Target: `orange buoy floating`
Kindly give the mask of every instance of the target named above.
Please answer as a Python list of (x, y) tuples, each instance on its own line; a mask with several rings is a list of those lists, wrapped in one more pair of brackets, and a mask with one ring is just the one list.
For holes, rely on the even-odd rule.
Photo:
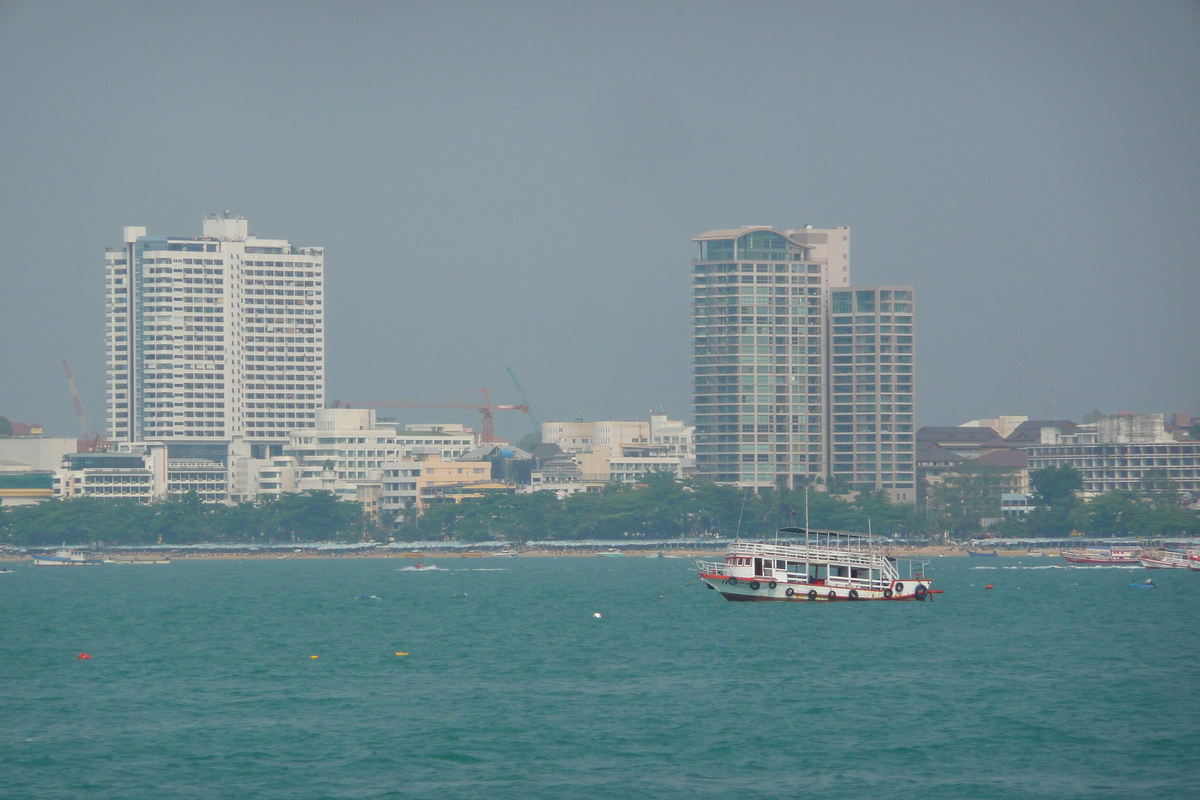
[(81, 652), (77, 657), (78, 660), (91, 660), (91, 655), (85, 652)]
[(993, 585), (989, 584), (985, 586), (986, 587), (984, 588), (989, 590), (993, 588)]

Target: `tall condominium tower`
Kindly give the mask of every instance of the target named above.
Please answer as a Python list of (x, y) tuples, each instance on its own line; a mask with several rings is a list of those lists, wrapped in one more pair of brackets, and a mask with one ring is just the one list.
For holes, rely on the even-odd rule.
[(913, 327), (915, 290), (909, 286), (881, 286), (830, 290), (829, 323), (831, 378), (829, 382), (832, 455), (831, 476), (845, 485), (860, 489), (883, 489), (897, 502), (915, 502), (914, 443), (914, 344)]
[(314, 426), (315, 410), (324, 406), (324, 250), (319, 247), (297, 247), (284, 240), (259, 238), (247, 232), (247, 220), (226, 213), (205, 218), (201, 237), (148, 236), (145, 227), (125, 227), (124, 245), (106, 251), (107, 318), (106, 323), (108, 426), (111, 438), (118, 442), (164, 441), (175, 444), (224, 446), (238, 438), (265, 454), (288, 441), (288, 430)]
[[(905, 499), (898, 489), (912, 486), (912, 288), (849, 289), (849, 228), (777, 230), (762, 225), (710, 232), (694, 238), (700, 247), (693, 268), (695, 448), (698, 474), (715, 481), (749, 487), (800, 486), (810, 482), (839, 480), (859, 488), (885, 488), (897, 499)], [(904, 351), (900, 351), (899, 324), (893, 320), (897, 294), (905, 308)], [(855, 312), (852, 298), (869, 296), (876, 298), (868, 332), (867, 311)], [(905, 450), (896, 450), (901, 423), (908, 441)], [(832, 391), (847, 386), (863, 389), (860, 395)], [(845, 295), (851, 296), (851, 311), (841, 312)], [(839, 297), (837, 316), (831, 302)]]

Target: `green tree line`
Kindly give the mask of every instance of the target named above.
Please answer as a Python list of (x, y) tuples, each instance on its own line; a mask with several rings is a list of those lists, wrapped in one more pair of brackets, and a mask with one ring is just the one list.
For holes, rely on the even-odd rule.
[[(638, 484), (609, 484), (601, 492), (572, 494), (560, 500), (551, 492), (491, 495), (454, 504), (432, 504), (421, 517), (396, 526), (396, 537), (407, 541), (455, 538), (466, 541), (502, 541), (616, 539), (631, 537), (654, 539), (705, 536), (731, 537), (736, 534), (749, 538), (769, 536), (780, 527), (805, 525), (805, 492), (784, 489), (757, 493), (700, 481), (677, 482), (672, 476), (649, 474)], [(891, 504), (882, 493), (862, 493), (852, 503), (819, 491), (808, 492), (808, 516), (813, 528), (874, 532), (882, 536), (923, 537), (929, 532), (914, 506)]]
[(1058, 537), (1077, 531), (1103, 537), (1136, 536), (1150, 537), (1179, 536), (1191, 537), (1200, 536), (1200, 515), (1183, 506), (1178, 486), (1163, 475), (1149, 475), (1141, 481), (1138, 490), (1113, 490), (1086, 501), (1081, 500), (1076, 494), (1083, 489), (1082, 475), (1075, 467), (1065, 465), (1033, 471), (1030, 481), (1036, 507), (1022, 526), (1035, 536)]
[[(805, 525), (805, 492), (783, 489), (757, 493), (700, 481), (678, 482), (668, 475), (650, 474), (639, 484), (613, 484), (596, 493), (578, 493), (559, 500), (554, 493), (500, 494), (430, 506), (422, 517), (393, 525), (371, 521), (359, 503), (339, 501), (331, 492), (306, 492), (232, 506), (203, 504), (195, 495), (148, 505), (117, 499), (82, 498), (0, 509), (0, 542), (21, 546), (82, 545), (97, 542), (119, 545), (381, 540), (393, 536), (402, 540), (508, 541), (699, 537), (769, 537), (777, 528)], [(1137, 491), (1113, 491), (1085, 502), (1078, 497), (1083, 478), (1072, 467), (1035, 471), (1030, 478), (1037, 507), (1027, 520), (1007, 520), (987, 530), (1001, 535), (1063, 537), (1076, 530), (1096, 536), (1200, 536), (1200, 516), (1181, 505), (1179, 491), (1168, 480), (1150, 479)], [(1011, 479), (997, 472), (968, 473), (950, 477), (917, 505), (890, 503), (883, 492), (863, 492), (851, 501), (817, 490), (807, 492), (808, 518), (814, 528), (863, 532), (920, 542), (949, 531), (960, 541), (978, 535), (987, 517), (1000, 517), (1000, 493), (1011, 488)]]
[[(1200, 536), (1200, 515), (1184, 507), (1177, 485), (1162, 476), (1148, 476), (1136, 490), (1114, 490), (1088, 500), (1078, 497), (1083, 488), (1082, 474), (1070, 464), (1033, 471), (1030, 475), (1030, 487), (1034, 509), (1026, 518), (1008, 518), (986, 530), (1003, 537), (1060, 538), (1078, 532), (1100, 537), (1138, 536), (1151, 538), (1167, 536)], [(984, 531), (984, 521), (1001, 517), (1001, 493), (1017, 491), (1017, 477), (1003, 468), (964, 465), (954, 473), (947, 474), (941, 484), (926, 488), (924, 504), (928, 510), (932, 525), (951, 532), (955, 539), (965, 539)]]
[(16, 546), (49, 547), (65, 544), (71, 546), (95, 543), (129, 545), (359, 540), (373, 532), (360, 503), (339, 501), (331, 491), (310, 491), (231, 506), (204, 503), (193, 493), (183, 498), (145, 505), (129, 499), (82, 497), (0, 509), (0, 541)]

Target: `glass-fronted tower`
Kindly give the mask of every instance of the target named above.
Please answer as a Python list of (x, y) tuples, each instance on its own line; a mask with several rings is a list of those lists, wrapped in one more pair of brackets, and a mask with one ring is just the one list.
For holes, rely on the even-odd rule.
[(265, 452), (288, 441), (289, 430), (314, 426), (315, 410), (324, 406), (324, 250), (319, 247), (297, 247), (284, 240), (262, 239), (248, 233), (246, 220), (226, 213), (205, 218), (201, 237), (148, 236), (145, 227), (125, 227), (124, 246), (108, 248), (105, 259), (107, 300), (106, 333), (108, 430), (115, 442), (165, 441), (173, 444), (210, 445), (215, 453), (237, 437)]
[(883, 489), (896, 501), (914, 500), (913, 432), (914, 372), (913, 335), (914, 293), (913, 287), (849, 287), (849, 228), (778, 230), (761, 225), (710, 232), (694, 237), (699, 249), (693, 265), (693, 380), (697, 474), (710, 480), (746, 487), (797, 487), (818, 481), (847, 489)]
[(826, 299), (831, 287), (849, 283), (849, 228), (782, 231), (756, 225), (740, 229), (711, 231), (695, 238), (699, 253), (693, 265), (693, 377), (697, 473), (711, 480), (751, 487), (798, 486), (828, 473)]

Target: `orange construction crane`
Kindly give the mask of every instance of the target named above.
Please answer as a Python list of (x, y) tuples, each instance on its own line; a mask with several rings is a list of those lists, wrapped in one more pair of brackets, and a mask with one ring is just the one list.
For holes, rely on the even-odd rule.
[(80, 425), (85, 451), (90, 452), (106, 449), (107, 442), (99, 432), (90, 430), (83, 409), (80, 397), (72, 374), (67, 361), (63, 360), (63, 365), (68, 382), (69, 389), (72, 396), (78, 421)]
[(366, 408), (425, 408), (470, 409), (478, 410), (482, 416), (480, 444), (491, 444), (495, 442), (494, 425), (492, 411), (499, 410), (517, 410), (529, 414), (529, 405), (517, 405), (511, 404), (493, 405), (490, 400), (490, 392), (489, 388), (483, 388), (483, 405), (467, 403), (430, 403), (408, 402), (342, 402), (343, 406), (349, 408), (355, 407)]

